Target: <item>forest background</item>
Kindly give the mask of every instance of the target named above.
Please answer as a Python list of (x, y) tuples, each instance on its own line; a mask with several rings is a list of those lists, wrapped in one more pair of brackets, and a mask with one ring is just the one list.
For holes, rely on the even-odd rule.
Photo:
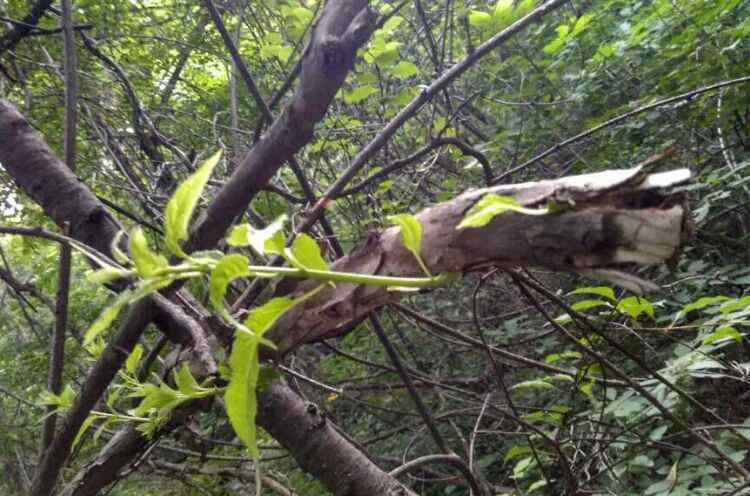
[[(90, 1), (0, 1), (0, 200), (0, 492), (40, 495), (416, 494), (439, 495), (603, 494), (632, 495), (750, 494), (750, 361), (748, 355), (750, 189), (750, 2), (739, 0), (448, 0)], [(689, 169), (693, 178), (674, 187), (640, 192), (642, 173), (606, 173), (577, 190), (538, 181), (634, 167), (650, 172)], [(610, 229), (609, 218), (632, 218), (652, 228), (654, 239), (677, 233), (680, 249), (644, 253), (631, 238)], [(480, 196), (462, 193), (491, 185), (502, 190), (472, 227), (455, 229)], [(343, 269), (353, 273), (331, 284), (294, 281)], [(661, 219), (689, 207), (683, 224)], [(643, 280), (611, 272), (623, 267)]]

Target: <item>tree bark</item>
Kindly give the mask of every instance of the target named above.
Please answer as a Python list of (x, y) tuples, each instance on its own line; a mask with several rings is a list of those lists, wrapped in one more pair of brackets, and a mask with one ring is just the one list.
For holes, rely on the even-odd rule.
[(353, 448), (350, 442), (339, 434), (325, 414), (315, 404), (304, 401), (281, 380), (273, 383), (259, 395), (258, 424), (262, 427), (291, 453), (302, 468), (317, 478), (334, 494), (338, 496), (393, 495), (415, 495), (378, 467), (362, 452)]
[[(462, 273), (488, 266), (514, 267), (521, 266), (539, 266), (561, 271), (576, 272), (612, 281), (636, 292), (654, 289), (654, 285), (615, 269), (624, 264), (652, 264), (665, 262), (675, 257), (686, 234), (686, 213), (682, 195), (671, 195), (669, 187), (689, 179), (690, 173), (685, 169), (650, 176), (637, 167), (629, 170), (617, 170), (553, 180), (487, 188), (467, 192), (450, 201), (438, 204), (423, 211), (417, 216), (423, 230), (421, 256), (432, 274), (447, 272)], [(349, 329), (348, 323), (361, 318), (379, 306), (398, 300), (404, 294), (379, 286), (367, 286), (338, 282), (335, 287), (327, 286), (313, 297), (284, 314), (268, 334), (283, 354), (299, 345), (337, 336)], [(332, 264), (332, 270), (377, 275), (411, 277), (425, 276), (413, 254), (404, 247), (399, 229), (392, 227), (380, 233), (371, 233), (365, 243), (356, 250)], [(511, 196), (521, 205), (528, 208), (542, 207), (551, 202), (564, 206), (560, 213), (539, 216), (510, 212), (496, 217), (484, 227), (457, 229), (466, 212), (487, 193)], [(299, 296), (319, 285), (319, 281), (310, 280), (298, 286), (292, 296)]]

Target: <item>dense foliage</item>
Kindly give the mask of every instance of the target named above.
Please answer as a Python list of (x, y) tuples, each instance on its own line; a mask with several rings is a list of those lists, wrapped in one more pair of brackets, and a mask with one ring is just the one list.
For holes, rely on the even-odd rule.
[[(259, 494), (322, 494), (326, 490), (271, 437), (252, 425), (237, 426), (256, 399), (235, 381), (241, 373), (261, 388), (279, 374), (387, 472), (421, 456), (452, 450), (492, 494), (604, 494), (633, 495), (750, 494), (750, 362), (748, 358), (750, 158), (750, 2), (739, 0), (572, 0), (520, 30), (486, 55), (476, 49), (543, 3), (535, 0), (456, 0), (391, 2), (371, 1), (382, 22), (363, 47), (309, 145), (294, 156), (301, 169), (283, 166), (255, 199), (221, 248), (235, 255), (202, 252), (181, 269), (195, 302), (248, 337), (219, 358), (217, 382), (192, 371), (155, 328), (149, 329), (90, 417), (62, 474), (62, 486), (87, 466), (117, 430), (135, 424), (155, 442), (124, 467), (109, 495), (250, 494), (260, 480)], [(194, 223), (269, 123), (203, 2), (80, 0), (74, 3), (78, 65), (78, 118), (76, 174), (119, 218), (130, 235), (131, 272), (159, 289), (179, 278), (164, 272)], [(690, 168), (695, 179), (686, 188), (695, 234), (671, 265), (639, 269), (662, 290), (644, 297), (589, 279), (542, 270), (486, 267), (440, 287), (419, 256), (419, 231), (410, 215), (473, 188), (634, 166), (651, 158), (650, 169)], [(62, 394), (46, 391), (60, 265), (58, 244), (34, 237), (1, 235), (0, 256), (0, 493), (23, 494), (30, 486), (39, 457), (45, 403), (64, 413), (124, 315), (102, 311), (129, 300), (100, 285), (117, 277), (100, 271), (92, 280), (88, 257), (74, 251)], [(360, 246), (369, 233), (399, 224), (404, 242), (425, 269), (418, 282), (379, 281), (387, 285), (423, 288), (354, 325), (344, 337), (300, 347), (273, 366), (256, 362), (257, 343), (281, 312), (299, 302), (287, 297), (291, 278), (266, 285), (264, 267), (279, 254), (294, 271), (318, 271), (325, 285), (330, 262)], [(299, 62), (324, 2), (316, 0), (214, 1), (258, 91), (275, 117), (291, 100)], [(7, 0), (0, 7), (7, 32), (0, 45), (0, 89), (62, 157), (65, 113), (59, 9), (52, 6), (12, 48), (4, 43), (30, 12), (29, 2)], [(461, 60), (477, 57), (470, 67), (417, 110), (328, 203), (325, 220), (285, 250), (283, 234), (297, 231), (320, 198), (394, 118)], [(0, 226), (58, 228), (0, 168)], [(427, 463), (397, 477), (421, 495), (470, 494), (465, 474), (454, 465)], [(177, 426), (160, 433), (173, 409), (186, 402), (204, 402)], [(179, 190), (206, 171), (187, 199)]]

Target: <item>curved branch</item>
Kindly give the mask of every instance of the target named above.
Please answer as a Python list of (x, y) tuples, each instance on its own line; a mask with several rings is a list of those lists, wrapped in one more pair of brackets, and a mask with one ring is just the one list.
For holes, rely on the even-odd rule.
[(487, 490), (474, 475), (464, 461), (458, 456), (454, 454), (439, 454), (437, 455), (426, 455), (406, 463), (389, 472), (392, 477), (396, 477), (415, 470), (425, 465), (432, 464), (440, 464), (449, 465), (459, 470), (471, 488), (474, 495), (485, 495), (489, 494)]
[(33, 7), (30, 13), (19, 23), (14, 23), (13, 29), (4, 35), (0, 41), (0, 53), (14, 48), (24, 37), (29, 36), (38, 23), (41, 18), (52, 3), (52, 0), (39, 0)]
[(409, 156), (402, 159), (397, 160), (386, 166), (381, 170), (357, 184), (339, 193), (336, 198), (339, 198), (357, 193), (374, 183), (386, 177), (391, 173), (400, 169), (420, 159), (436, 148), (447, 145), (451, 145), (457, 148), (465, 155), (475, 158), (481, 165), (484, 171), (486, 177), (492, 177), (490, 162), (484, 154), (457, 138), (453, 137), (441, 137), (433, 140), (426, 146)]
[(416, 115), (419, 110), (453, 81), (477, 63), (480, 59), (530, 25), (568, 2), (570, 0), (549, 0), (500, 32), (485, 42), (462, 61), (456, 64), (438, 78), (424, 90), (405, 107), (384, 127), (382, 131), (359, 152), (352, 161), (349, 167), (324, 194), (318, 201), (313, 209), (309, 212), (305, 223), (298, 228), (302, 233), (308, 230), (323, 213), (328, 204), (334, 199), (355, 176), (364, 165), (375, 155), (406, 122)]
[(523, 163), (504, 172), (492, 180), (492, 184), (497, 184), (511, 175), (547, 157), (568, 145), (575, 143), (601, 130), (615, 125), (631, 117), (654, 109), (659, 107), (684, 100), (689, 101), (699, 95), (729, 86), (750, 82), (750, 76), (747, 76), (722, 82), (707, 86), (651, 103), (617, 116), (557, 144)]

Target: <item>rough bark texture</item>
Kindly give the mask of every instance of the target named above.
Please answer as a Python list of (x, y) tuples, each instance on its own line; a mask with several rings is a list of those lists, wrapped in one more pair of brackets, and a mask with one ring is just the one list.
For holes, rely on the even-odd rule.
[[(665, 261), (674, 255), (681, 240), (684, 212), (678, 200), (659, 190), (673, 183), (629, 170), (598, 175), (495, 188), (490, 191), (514, 196), (521, 204), (534, 207), (550, 200), (569, 207), (566, 212), (537, 218), (510, 213), (499, 217), (483, 228), (456, 231), (456, 225), (471, 206), (488, 190), (474, 191), (424, 211), (419, 217), (424, 230), (423, 256), (432, 272), (464, 272), (483, 265), (539, 265), (562, 270), (583, 271), (606, 268), (627, 262), (650, 263)], [(299, 88), (285, 110), (253, 148), (212, 203), (188, 244), (188, 249), (212, 248), (274, 173), (306, 143), (353, 65), (357, 48), (368, 38), (376, 24), (365, 0), (330, 0), (323, 9), (303, 60)], [(287, 448), (304, 469), (316, 476), (337, 495), (411, 494), (332, 427), (314, 405), (305, 402), (280, 381), (260, 396), (258, 423)], [(60, 227), (68, 223), (71, 236), (107, 254), (119, 224), (90, 191), (64, 165), (10, 103), (0, 102), (0, 161), (23, 190), (33, 198)], [(216, 370), (202, 330), (189, 316), (154, 297), (140, 301), (89, 376), (86, 384), (40, 467), (32, 494), (51, 494), (78, 427), (109, 384), (152, 317), (169, 339), (195, 348), (195, 357), (209, 375)], [(399, 296), (382, 288), (338, 284), (285, 315), (273, 332), (282, 350), (342, 333), (345, 325)], [(413, 256), (403, 248), (397, 229), (389, 229), (380, 234), (373, 234), (360, 249), (334, 263), (334, 270), (413, 277), (422, 273)], [(115, 480), (119, 471), (142, 452), (146, 442), (136, 432), (129, 430), (117, 435), (88, 467), (65, 489), (66, 496), (93, 495)], [(299, 293), (316, 284), (308, 281), (298, 288)]]
[(327, 109), (354, 64), (357, 49), (368, 39), (376, 25), (376, 14), (369, 8), (367, 0), (334, 0), (327, 2), (319, 19), (303, 59), (299, 86), (291, 102), (263, 136), (253, 147), (208, 208), (203, 220), (193, 234), (187, 248), (191, 250), (209, 249), (218, 242), (237, 216), (241, 214), (254, 197), (286, 161), (292, 158), (297, 151), (312, 139), (314, 127), (324, 116)]
[(70, 236), (104, 253), (109, 253), (110, 242), (121, 228), (119, 224), (96, 197), (54, 153), (39, 133), (38, 134), (12, 104), (0, 99), (0, 162), (22, 190), (43, 208), (44, 212), (52, 218), (59, 227), (63, 228), (68, 222)]
[[(386, 473), (377, 468), (361, 451), (351, 449), (351, 444), (336, 431), (326, 418), (324, 412), (314, 404), (302, 401), (283, 381), (276, 381), (265, 391), (259, 395), (258, 424), (290, 451), (301, 467), (316, 477), (334, 494), (339, 496), (372, 495), (394, 496), (399, 495), (414, 495)], [(353, 474), (366, 474), (366, 476), (353, 476)]]
[[(670, 173), (647, 175), (638, 168), (634, 168), (510, 186), (501, 186), (467, 192), (450, 201), (428, 208), (418, 215), (423, 231), (422, 256), (431, 273), (452, 272), (462, 273), (481, 266), (494, 265), (505, 267), (538, 266), (572, 272), (581, 272), (604, 278), (615, 273), (601, 270), (627, 263), (660, 263), (675, 257), (684, 235), (685, 212), (679, 195), (669, 195), (668, 186), (689, 179), (689, 171), (681, 170)], [(317, 341), (339, 335), (348, 323), (365, 315), (375, 308), (398, 299), (403, 293), (389, 291), (383, 287), (339, 283), (335, 288), (327, 287), (301, 305), (283, 315), (269, 335), (283, 353), (302, 343)], [(380, 233), (372, 233), (359, 249), (333, 263), (332, 270), (359, 273), (409, 277), (424, 275), (416, 259), (404, 246), (398, 228), (393, 227)], [(522, 206), (534, 208), (554, 202), (565, 207), (563, 212), (541, 216), (507, 213), (496, 217), (484, 227), (456, 230), (466, 212), (487, 193), (513, 196)], [(636, 290), (649, 288), (645, 281), (618, 278), (617, 282)], [(321, 283), (316, 281), (307, 281), (296, 288), (295, 294), (300, 295)]]
[(132, 426), (116, 433), (102, 449), (95, 459), (88, 464), (85, 469), (80, 471), (61, 493), (61, 496), (95, 496), (100, 490), (113, 482), (122, 468), (132, 462), (148, 446), (148, 440)]

